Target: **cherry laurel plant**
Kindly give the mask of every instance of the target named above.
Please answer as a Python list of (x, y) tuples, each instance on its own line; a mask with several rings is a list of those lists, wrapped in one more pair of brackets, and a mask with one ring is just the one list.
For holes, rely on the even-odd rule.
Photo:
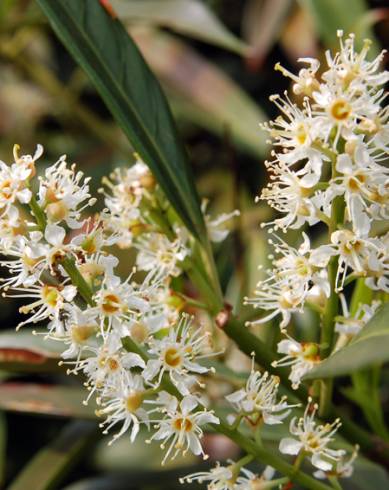
[[(286, 424), (289, 417), (289, 435), (280, 440), (279, 453), (296, 457), (292, 474), (282, 475), (284, 467), (271, 464), (260, 475), (245, 467), (256, 456), (248, 451), (241, 461), (218, 464), (211, 469), (186, 476), (181, 482), (203, 482), (211, 489), (273, 489), (288, 483), (305, 459), (314, 467), (314, 477), (306, 481), (307, 488), (330, 488), (314, 483), (324, 478), (340, 489), (339, 479), (351, 476), (358, 448), (347, 452), (332, 445), (341, 422), (323, 423), (316, 417), (320, 406), (310, 397), (304, 410), (278, 393), (280, 380), (274, 375), (256, 370), (254, 357), (247, 381), (240, 387), (230, 388), (224, 402), (231, 412), (226, 422), (214, 409), (224, 401), (211, 397), (203, 380), (214, 375), (210, 357), (221, 354), (214, 348), (212, 331), (184, 312), (202, 305), (173, 289), (177, 277), (196, 266), (196, 243), (180, 222), (147, 167), (139, 158), (130, 169), (119, 168), (102, 181), (105, 207), (99, 215), (88, 212), (97, 200), (91, 196), (87, 178), (63, 157), (37, 177), (35, 163), (44, 150), (39, 144), (34, 155), (22, 155), (15, 145), (13, 164), (0, 163), (0, 230), (1, 264), (10, 274), (2, 280), (3, 296), (27, 299), (19, 311), (27, 316), (16, 328), (46, 322), (48, 328), (34, 332), (63, 344), (62, 361), (69, 374), (82, 375), (86, 389), (85, 404), (94, 397), (104, 434), (111, 434), (109, 445), (124, 435), (134, 442), (141, 428), (150, 433), (148, 442), (158, 441), (164, 451), (162, 463), (188, 451), (207, 458), (201, 440), (205, 431), (223, 426), (248, 434), (248, 439), (259, 446), (262, 425)], [(358, 54), (354, 48), (354, 36), (344, 39), (340, 32), (340, 51), (333, 57), (328, 51), (324, 71), (316, 59), (301, 59), (304, 66), (296, 76), (277, 64), (276, 69), (292, 79), (295, 97), (274, 95), (272, 99), (282, 114), (265, 126), (273, 142), (272, 160), (266, 163), (271, 180), (258, 199), (264, 200), (279, 213), (269, 225), (272, 266), (247, 302), (260, 310), (259, 318), (250, 323), (259, 324), (275, 318), (284, 337), (278, 344), (279, 359), (274, 365), (290, 367), (290, 385), (297, 389), (306, 373), (334, 351), (347, 344), (373, 315), (385, 293), (389, 293), (389, 235), (377, 235), (375, 223), (389, 218), (389, 170), (383, 164), (389, 144), (388, 108), (381, 108), (385, 95), (382, 87), (389, 79), (389, 72), (379, 71), (383, 54), (368, 62), (369, 40)], [(320, 344), (295, 340), (287, 330), (293, 314), (302, 312), (312, 307), (322, 315)], [(305, 229), (320, 223), (328, 228), (328, 240), (314, 247), (304, 230), (301, 244), (292, 248), (280, 235), (290, 229)], [(372, 292), (372, 300), (352, 311), (343, 288), (351, 287), (359, 277)], [(220, 242), (229, 234), (224, 225), (237, 211), (214, 219), (204, 216), (211, 241)], [(118, 248), (136, 251), (136, 266), (124, 280), (118, 273), (119, 260), (114, 253)], [(319, 404), (326, 403), (328, 386)]]

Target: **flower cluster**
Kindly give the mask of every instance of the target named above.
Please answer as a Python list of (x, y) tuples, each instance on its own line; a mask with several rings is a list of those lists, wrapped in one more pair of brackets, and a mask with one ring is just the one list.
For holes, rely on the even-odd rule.
[[(167, 450), (163, 461), (187, 451), (206, 457), (200, 442), (205, 424), (219, 424), (219, 419), (199, 401), (204, 378), (212, 369), (202, 364), (202, 359), (214, 354), (210, 333), (184, 311), (185, 297), (171, 289), (171, 278), (183, 274), (183, 261), (191, 255), (191, 240), (159, 189), (145, 164), (139, 160), (128, 170), (118, 169), (104, 182), (110, 191), (105, 192), (106, 208), (98, 215), (88, 212), (97, 200), (90, 195), (89, 180), (63, 157), (37, 177), (36, 162), (44, 150), (39, 145), (34, 155), (19, 156), (19, 148), (15, 146), (12, 165), (1, 162), (0, 242), (1, 264), (10, 273), (2, 281), (3, 295), (27, 300), (19, 312), (27, 317), (17, 326), (41, 324), (35, 332), (63, 344), (62, 362), (68, 373), (82, 374), (87, 392), (85, 404), (94, 396), (104, 433), (114, 432), (111, 443), (127, 432), (133, 442), (141, 427), (158, 429), (149, 439), (160, 441)], [(124, 279), (118, 272), (119, 260), (113, 253), (113, 245), (125, 248), (132, 245), (137, 252), (136, 268), (130, 269)], [(228, 233), (222, 224), (236, 212), (212, 220), (205, 215), (211, 238), (221, 241)]]
[[(389, 146), (389, 110), (381, 105), (385, 98), (384, 84), (389, 80), (389, 72), (379, 70), (384, 52), (371, 61), (367, 59), (370, 43), (366, 40), (360, 53), (355, 50), (353, 34), (344, 40), (340, 31), (340, 51), (334, 56), (326, 52), (327, 68), (321, 69), (319, 61), (308, 58), (300, 60), (305, 65), (296, 76), (278, 64), (275, 68), (292, 80), (296, 103), (288, 95), (271, 97), (282, 114), (264, 127), (273, 142), (272, 160), (266, 163), (270, 176), (270, 182), (258, 199), (266, 201), (279, 215), (269, 223), (271, 237), (269, 241), (275, 252), (271, 256), (273, 264), (265, 279), (259, 282), (255, 294), (245, 301), (263, 312), (252, 324), (259, 324), (281, 317), (280, 328), (287, 337), (278, 344), (278, 352), (284, 356), (274, 365), (292, 367), (290, 379), (294, 388), (298, 387), (303, 376), (320, 361), (320, 345), (310, 342), (299, 342), (291, 338), (286, 331), (292, 320), (293, 314), (303, 312), (305, 308), (312, 308), (324, 317), (327, 305), (333, 302), (334, 295), (340, 295), (344, 317), (338, 317), (334, 330), (338, 336), (337, 347), (343, 346), (359, 331), (372, 315), (379, 303), (357, 305), (358, 311), (351, 311), (341, 291), (350, 287), (355, 280), (361, 281), (376, 294), (389, 291), (389, 272), (388, 233), (381, 234), (376, 231), (378, 222), (388, 219), (389, 193), (389, 170), (384, 162)], [(314, 246), (306, 233), (302, 230), (302, 242), (297, 248), (290, 245), (277, 233), (315, 225), (321, 223), (328, 227), (328, 242)]]

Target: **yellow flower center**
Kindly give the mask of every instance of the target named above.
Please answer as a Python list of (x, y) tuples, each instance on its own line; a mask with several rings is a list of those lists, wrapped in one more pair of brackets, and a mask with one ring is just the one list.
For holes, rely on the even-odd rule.
[(164, 356), (164, 360), (166, 364), (170, 367), (175, 368), (179, 366), (182, 362), (182, 358), (181, 355), (178, 350), (174, 347), (170, 347), (165, 351)]
[(127, 411), (132, 413), (136, 411), (141, 405), (143, 400), (143, 396), (141, 392), (140, 392), (135, 391), (130, 393), (127, 397), (125, 401), (125, 404)]
[(193, 423), (188, 417), (184, 417), (182, 418), (178, 418), (174, 420), (173, 424), (173, 428), (178, 431), (182, 431), (189, 432), (193, 429)]
[(347, 101), (342, 99), (338, 99), (332, 103), (330, 110), (330, 115), (331, 113), (332, 117), (338, 121), (343, 121), (347, 119), (350, 115), (351, 113), (351, 106)]

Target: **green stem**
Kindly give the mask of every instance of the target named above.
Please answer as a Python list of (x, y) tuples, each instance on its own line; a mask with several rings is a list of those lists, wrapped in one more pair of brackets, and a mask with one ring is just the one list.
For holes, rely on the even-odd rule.
[(338, 477), (333, 476), (329, 476), (329, 478), (328, 478), (332, 486), (335, 490), (342, 490), (342, 488), (337, 478)]
[(77, 267), (73, 258), (65, 257), (61, 262), (63, 267), (69, 276), (74, 286), (76, 286), (78, 291), (85, 301), (89, 306), (94, 306), (93, 293), (90, 287), (82, 276)]
[(38, 203), (34, 195), (32, 195), (29, 205), (32, 212), (37, 222), (37, 226), (38, 226), (40, 231), (44, 232), (47, 224), (46, 216), (43, 210)]

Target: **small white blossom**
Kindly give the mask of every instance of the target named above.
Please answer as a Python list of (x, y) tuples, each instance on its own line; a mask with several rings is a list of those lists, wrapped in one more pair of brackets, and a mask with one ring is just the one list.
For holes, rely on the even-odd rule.
[(290, 409), (297, 405), (288, 405), (286, 395), (277, 401), (278, 388), (280, 381), (278, 377), (270, 375), (267, 371), (262, 374), (258, 371), (254, 371), (254, 359), (253, 361), (252, 368), (245, 387), (225, 397), (236, 409), (239, 413), (250, 416), (250, 421), (255, 422), (255, 416), (258, 416), (258, 421), (263, 420), (263, 422), (270, 425), (279, 424), (289, 415)]
[(164, 395), (161, 399), (165, 416), (162, 420), (157, 422), (158, 430), (150, 439), (150, 441), (154, 440), (163, 441), (160, 448), (164, 449), (168, 445), (167, 450), (162, 462), (163, 465), (169, 458), (174, 459), (181, 451), (184, 455), (189, 451), (196, 455), (203, 455), (203, 459), (207, 459), (200, 442), (203, 435), (203, 431), (201, 427), (207, 424), (219, 424), (219, 419), (211, 412), (204, 409), (200, 411), (195, 411), (199, 403), (197, 399), (191, 395), (187, 395), (179, 403), (176, 398), (169, 396), (167, 405)]
[(327, 445), (333, 441), (333, 437), (341, 424), (337, 418), (332, 424), (316, 425), (315, 416), (319, 405), (313, 404), (310, 398), (303, 416), (299, 418), (295, 417), (291, 420), (290, 427), (290, 433), (295, 437), (289, 437), (283, 438), (280, 442), (279, 449), (282, 454), (297, 455), (302, 451), (309, 455), (312, 465), (323, 471), (328, 471), (332, 470), (334, 463), (338, 462), (346, 452), (340, 449), (338, 450), (330, 449)]
[(289, 377), (292, 383), (292, 388), (297, 389), (301, 382), (302, 377), (320, 362), (319, 347), (316, 343), (308, 342), (300, 343), (290, 337), (283, 339), (278, 343), (277, 352), (285, 355), (281, 359), (274, 361), (272, 365), (275, 367), (291, 366), (291, 371)]

